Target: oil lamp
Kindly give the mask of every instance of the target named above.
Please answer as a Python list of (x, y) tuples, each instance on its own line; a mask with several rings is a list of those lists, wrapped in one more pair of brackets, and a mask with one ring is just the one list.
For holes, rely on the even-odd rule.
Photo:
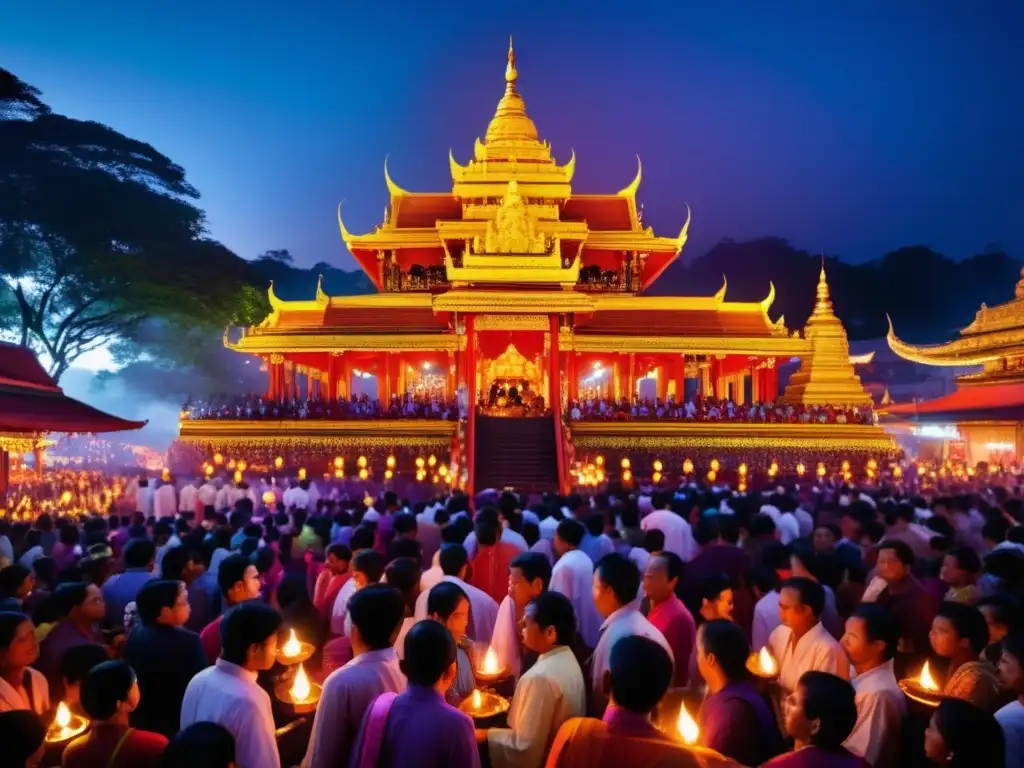
[(474, 719), (478, 723), (489, 719), (508, 711), (510, 704), (509, 700), (490, 690), (475, 689), (470, 696), (460, 703), (459, 709)]
[(437, 458), (433, 454), (428, 457), (427, 461), (428, 467), (432, 467), (436, 466), (437, 462)]
[(700, 732), (697, 724), (688, 711), (685, 704), (681, 704), (677, 724), (677, 728), (679, 735), (684, 743), (688, 745), (695, 745), (699, 738)]
[(623, 458), (620, 463), (620, 465), (623, 470), (627, 470), (631, 467), (631, 463), (629, 458)]
[(493, 647), (488, 647), (481, 665), (476, 671), (475, 676), (478, 681), (482, 683), (492, 685), (507, 676), (507, 670), (501, 668), (500, 662)]
[(275, 694), (279, 700), (291, 706), (296, 714), (305, 714), (315, 710), (322, 692), (322, 687), (318, 684), (311, 682), (306, 673), (303, 666), (299, 664), (296, 674), (290, 682), (286, 681), (278, 685), (275, 689)]
[(937, 707), (945, 697), (943, 695), (939, 686), (931, 674), (929, 664), (926, 660), (917, 679), (910, 678), (899, 680), (899, 685), (907, 697), (929, 707)]
[(280, 470), (283, 466), (284, 462), (283, 457), (277, 456), (274, 460), (274, 465), (276, 469)]
[(46, 734), (45, 739), (46, 745), (63, 745), (84, 732), (89, 727), (89, 721), (71, 712), (65, 703), (61, 702), (57, 708), (54, 719)]
[(798, 476), (802, 477), (805, 473), (806, 469), (805, 465), (801, 462), (797, 464), (795, 468)]
[(344, 465), (344, 460), (342, 456), (338, 456), (334, 458), (333, 464), (336, 469), (342, 469)]
[(748, 657), (747, 664), (747, 669), (759, 678), (770, 680), (776, 679), (779, 671), (777, 662), (766, 647), (762, 647), (759, 652), (753, 653)]
[(396, 459), (393, 455), (389, 455), (386, 460), (386, 468), (390, 470), (394, 469), (396, 465)]
[(367, 467), (367, 458), (361, 455), (357, 459), (357, 467), (362, 469)]
[(275, 493), (271, 490), (263, 491), (262, 498), (263, 504), (269, 507), (274, 505), (276, 502), (276, 497)]
[(298, 478), (301, 482), (301, 480), (305, 480), (307, 476), (307, 473), (305, 468), (299, 468), (298, 473)]
[(309, 643), (303, 642), (298, 639), (294, 629), (292, 629), (286, 642), (278, 648), (277, 657), (278, 662), (285, 665), (289, 665), (300, 664), (310, 658), (315, 651), (315, 647)]
[(744, 477), (747, 475), (748, 471), (747, 465), (745, 463), (741, 463), (737, 469), (739, 476)]

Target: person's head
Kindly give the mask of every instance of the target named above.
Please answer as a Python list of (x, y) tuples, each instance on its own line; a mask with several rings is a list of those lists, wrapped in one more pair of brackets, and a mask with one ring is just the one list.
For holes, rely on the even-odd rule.
[(519, 611), (523, 611), (527, 603), (547, 590), (550, 582), (552, 570), (551, 565), (546, 556), (538, 552), (525, 552), (516, 556), (510, 563), (508, 589), (508, 593)]
[(239, 553), (227, 556), (221, 563), (217, 573), (218, 584), (228, 606), (233, 606), (258, 598), (260, 594), (260, 586), (258, 570), (249, 557)]
[(464, 547), (460, 544), (447, 544), (441, 547), (438, 563), (444, 575), (462, 579), (466, 576), (468, 569), (468, 556)]
[(274, 665), (278, 643), (278, 631), (282, 624), (282, 618), (277, 610), (259, 601), (251, 600), (237, 605), (226, 613), (220, 625), (222, 646), (221, 659), (253, 671), (268, 670)]
[(787, 734), (800, 742), (828, 750), (838, 750), (852, 731), (857, 721), (857, 712), (854, 689), (850, 683), (833, 674), (810, 670), (800, 677), (796, 690), (787, 697), (784, 704), (784, 723)]
[(638, 714), (649, 714), (664, 696), (673, 677), (673, 662), (666, 650), (656, 641), (637, 635), (627, 635), (616, 641), (611, 650), (609, 661), (609, 669), (605, 672), (602, 680), (604, 691), (615, 705)]
[(13, 563), (0, 570), (0, 597), (22, 600), (30, 594), (34, 586), (35, 581), (31, 570), (17, 563)]
[(988, 643), (988, 630), (984, 617), (977, 608), (961, 603), (946, 601), (941, 604), (933, 620), (929, 638), (933, 651), (941, 657), (949, 659), (958, 654), (969, 654), (974, 657), (978, 656)]
[(420, 591), (420, 584), (422, 569), (419, 560), (406, 557), (399, 557), (388, 564), (385, 570), (385, 575), (387, 584), (399, 590), (405, 599), (410, 614), (414, 611), (415, 603)]
[(794, 577), (783, 582), (780, 587), (779, 608), (779, 615), (781, 623), (800, 634), (809, 630), (817, 624), (825, 604), (825, 592), (821, 585), (811, 579)]
[(351, 561), (352, 577), (357, 590), (372, 584), (379, 583), (383, 575), (386, 563), (384, 557), (374, 549), (362, 549), (355, 553)]
[(1004, 637), (1001, 646), (1001, 653), (997, 667), (997, 672), (1002, 688), (1019, 696), (1024, 695), (1024, 634), (1018, 633)]
[(102, 721), (120, 720), (127, 723), (128, 715), (136, 709), (140, 700), (140, 694), (135, 673), (130, 665), (123, 661), (105, 661), (92, 668), (86, 675), (81, 684), (80, 699), (83, 711), (94, 721)]
[(582, 523), (574, 519), (570, 518), (560, 521), (556, 529), (553, 544), (555, 550), (560, 556), (573, 549), (578, 549), (584, 537), (586, 530)]
[(748, 675), (746, 664), (750, 651), (750, 645), (742, 628), (734, 622), (724, 619), (713, 619), (702, 624), (698, 631), (697, 640), (697, 666), (703, 678), (715, 692), (730, 682), (744, 680)]
[(235, 743), (233, 735), (222, 726), (212, 722), (203, 721), (197, 722), (178, 732), (169, 742), (164, 752), (161, 764), (162, 768), (233, 768), (235, 761)]
[(405, 636), (404, 657), (400, 662), (400, 666), (410, 685), (415, 685), (433, 688), (441, 693), (446, 692), (457, 675), (456, 656), (456, 642), (449, 630), (438, 621), (420, 621), (413, 626)]
[(470, 602), (466, 593), (459, 585), (452, 582), (442, 581), (431, 588), (427, 600), (427, 615), (444, 625), (451, 633), (457, 643), (461, 641), (467, 631), (469, 623)]
[(733, 620), (734, 596), (731, 582), (725, 574), (718, 573), (705, 575), (699, 582), (700, 615), (706, 620), (721, 619)]
[(980, 610), (985, 619), (988, 629), (989, 636), (988, 640), (989, 644), (1001, 641), (1009, 634), (1024, 632), (1024, 620), (1021, 619), (1022, 609), (1018, 600), (1006, 593), (998, 593), (981, 599), (976, 603), (976, 607)]
[(657, 553), (663, 551), (665, 547), (665, 535), (663, 531), (655, 528), (651, 528), (644, 533), (644, 542), (643, 547), (645, 551), (651, 554)]
[(392, 646), (397, 635), (403, 618), (406, 613), (406, 603), (402, 594), (393, 586), (381, 584), (372, 584), (354, 593), (349, 602), (348, 609), (351, 620), (351, 637), (353, 649), (358, 652), (377, 650), (383, 650)]
[(924, 737), (924, 748), (926, 756), (936, 764), (953, 768), (977, 768), (1004, 765), (1006, 760), (1006, 744), (1003, 730), (992, 714), (964, 700), (957, 698), (947, 698), (940, 703), (931, 718)]
[(80, 700), (80, 686), (85, 677), (91, 669), (100, 664), (110, 660), (110, 655), (102, 645), (92, 643), (70, 647), (64, 654), (60, 661), (59, 668), (61, 678), (63, 682), (64, 696), (63, 700), (68, 706), (73, 708), (77, 706)]
[(683, 569), (683, 562), (675, 553), (664, 551), (649, 557), (643, 576), (643, 587), (646, 597), (654, 604), (661, 604), (673, 597), (676, 591)]
[(494, 507), (483, 507), (476, 515), (474, 519), (474, 529), (478, 545), (482, 547), (491, 547), (497, 544), (501, 535), (502, 527), (498, 512)]
[(184, 545), (179, 545), (166, 550), (160, 565), (160, 579), (179, 581), (189, 584), (202, 574), (203, 568), (199, 555)]
[(149, 568), (152, 566), (155, 560), (156, 550), (154, 543), (150, 540), (146, 538), (133, 538), (127, 542), (123, 551), (123, 555), (126, 568), (138, 569)]
[(981, 571), (981, 559), (975, 550), (969, 547), (957, 547), (948, 551), (943, 558), (939, 576), (941, 580), (952, 587), (960, 588), (976, 583)]
[(788, 579), (793, 576), (792, 569), (791, 548), (779, 542), (774, 542), (767, 545), (762, 551), (761, 561), (764, 566), (772, 569), (775, 573), (780, 583)]
[(10, 766), (37, 766), (45, 753), (45, 737), (46, 729), (39, 715), (29, 710), (13, 710), (0, 713), (0, 742), (3, 746), (4, 759)]
[(864, 603), (858, 607), (846, 622), (844, 635), (839, 641), (852, 665), (866, 669), (872, 669), (893, 658), (896, 652), (900, 636), (900, 624), (891, 611), (884, 607), (873, 603)]
[(612, 553), (601, 558), (595, 566), (592, 584), (592, 593), (595, 605), (600, 615), (606, 618), (616, 611), (637, 599), (640, 583), (639, 571), (634, 563), (618, 553)]
[(341, 575), (348, 571), (353, 555), (352, 550), (347, 546), (343, 544), (332, 544), (327, 548), (326, 555), (326, 568), (334, 575)]
[(532, 599), (525, 608), (523, 621), (522, 638), (525, 647), (539, 654), (544, 654), (559, 646), (569, 646), (573, 641), (576, 631), (576, 618), (574, 609), (569, 599), (560, 593), (547, 591)]
[(23, 614), (15, 612), (0, 612), (0, 670), (20, 669), (32, 665), (39, 658), (39, 645), (36, 637), (34, 625), (29, 617)]
[(899, 540), (885, 540), (879, 546), (877, 564), (878, 575), (882, 577), (887, 583), (898, 583), (910, 576), (915, 560), (915, 554), (908, 544)]
[(184, 626), (190, 616), (190, 607), (187, 590), (183, 582), (168, 580), (153, 580), (146, 583), (139, 591), (136, 598), (136, 605), (139, 617), (143, 624), (149, 626), (157, 624), (174, 627)]
[(407, 513), (400, 513), (395, 516), (392, 522), (392, 527), (396, 537), (405, 538), (415, 538), (418, 531), (417, 519), (414, 515)]
[(54, 594), (54, 598), (57, 604), (61, 615), (78, 624), (101, 621), (105, 616), (105, 603), (99, 587), (94, 584), (85, 582), (70, 582), (59, 585)]

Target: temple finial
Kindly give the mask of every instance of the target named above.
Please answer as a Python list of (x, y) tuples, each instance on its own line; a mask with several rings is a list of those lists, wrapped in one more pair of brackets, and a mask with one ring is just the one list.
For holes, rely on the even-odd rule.
[(515, 54), (514, 52), (512, 36), (510, 34), (509, 41), (508, 58), (505, 76), (506, 82), (511, 84), (516, 82), (517, 78), (517, 72), (515, 62)]
[(826, 276), (824, 255), (822, 253), (821, 261), (821, 265), (816, 292), (817, 301), (815, 311), (823, 311), (827, 312), (831, 310), (830, 292)]

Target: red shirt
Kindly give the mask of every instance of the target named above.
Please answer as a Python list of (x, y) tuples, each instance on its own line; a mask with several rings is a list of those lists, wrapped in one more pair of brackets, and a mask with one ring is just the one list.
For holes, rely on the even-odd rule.
[(647, 618), (664, 636), (672, 650), (675, 661), (674, 686), (685, 686), (688, 682), (689, 669), (696, 642), (696, 626), (693, 617), (682, 601), (674, 594), (665, 603), (652, 607)]
[(478, 545), (477, 552), (471, 562), (471, 575), (467, 582), (490, 595), (500, 605), (508, 593), (508, 581), (511, 561), (521, 552), (516, 546), (499, 540), (494, 546), (482, 546)]
[(160, 734), (117, 725), (95, 724), (89, 732), (77, 738), (68, 745), (63, 753), (62, 768), (151, 768), (158, 765), (168, 743), (168, 739)]
[(333, 575), (328, 570), (324, 570), (318, 576), (314, 592), (314, 604), (323, 619), (329, 623), (337, 596), (341, 589), (351, 576), (350, 571), (339, 575)]
[(220, 625), (223, 618), (223, 614), (215, 619), (202, 630), (200, 634), (201, 642), (209, 664), (213, 665), (219, 657), (221, 651), (221, 647)]

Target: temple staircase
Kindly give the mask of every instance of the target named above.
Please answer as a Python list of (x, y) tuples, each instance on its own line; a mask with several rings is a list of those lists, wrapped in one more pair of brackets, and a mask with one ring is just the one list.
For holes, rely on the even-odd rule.
[(508, 485), (517, 491), (529, 493), (554, 492), (559, 491), (559, 479), (555, 425), (552, 416), (530, 418), (498, 417), (476, 414), (474, 428), (475, 463), (473, 484), (476, 491), (492, 488), (500, 490)]

